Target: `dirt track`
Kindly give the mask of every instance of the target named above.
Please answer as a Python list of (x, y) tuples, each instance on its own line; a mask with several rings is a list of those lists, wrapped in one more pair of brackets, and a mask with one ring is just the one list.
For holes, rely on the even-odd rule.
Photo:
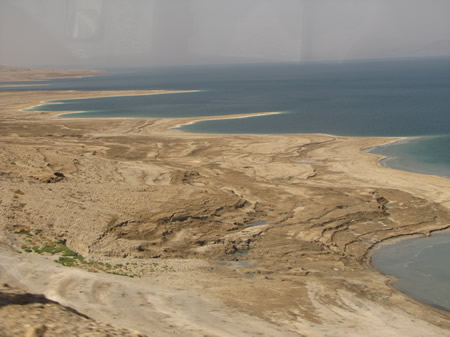
[(93, 273), (60, 266), (40, 256), (27, 256), (1, 255), (0, 259), (2, 282), (25, 288), (32, 292), (45, 294), (47, 298), (57, 301), (64, 305), (68, 305), (97, 320), (139, 331), (150, 336), (202, 336), (209, 335), (216, 336), (298, 336), (298, 335), (257, 318), (233, 310), (201, 296), (201, 292), (171, 288), (157, 282), (151, 278), (132, 279), (124, 277)]

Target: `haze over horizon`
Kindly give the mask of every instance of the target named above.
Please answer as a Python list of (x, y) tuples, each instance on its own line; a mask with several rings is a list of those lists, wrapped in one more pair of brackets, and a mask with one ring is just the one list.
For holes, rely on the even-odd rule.
[(280, 1), (268, 0), (135, 0), (128, 2), (117, 0), (1, 0), (0, 5), (0, 64), (15, 66), (80, 67), (113, 67), (278, 62), (334, 61), (388, 58), (450, 56), (450, 1), (446, 0), (284, 0)]

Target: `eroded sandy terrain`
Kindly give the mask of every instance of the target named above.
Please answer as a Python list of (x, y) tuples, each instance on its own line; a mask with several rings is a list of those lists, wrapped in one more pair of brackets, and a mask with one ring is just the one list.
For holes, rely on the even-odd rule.
[[(0, 93), (0, 226), (2, 230), (1, 281), (31, 292), (41, 293), (99, 321), (157, 336), (450, 336), (450, 315), (416, 302), (387, 285), (388, 279), (370, 267), (369, 254), (371, 248), (387, 239), (446, 228), (450, 223), (450, 180), (398, 171), (378, 167), (376, 156), (361, 152), (362, 148), (393, 140), (389, 139), (335, 137), (323, 135), (200, 135), (184, 133), (169, 128), (191, 120), (100, 119), (61, 119), (50, 113), (21, 111), (46, 100), (86, 97), (86, 92), (29, 92)], [(59, 241), (84, 258), (83, 263), (75, 261), (72, 267), (63, 267), (51, 260), (57, 258), (45, 252), (25, 253), (36, 245)], [(90, 96), (140, 94), (144, 92), (89, 92)], [(126, 276), (90, 272), (102, 269)]]

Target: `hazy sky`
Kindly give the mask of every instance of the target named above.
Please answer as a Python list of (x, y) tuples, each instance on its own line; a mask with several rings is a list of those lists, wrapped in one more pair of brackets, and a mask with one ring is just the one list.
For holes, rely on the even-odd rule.
[(0, 0), (0, 64), (22, 66), (80, 67), (149, 66), (180, 64), (204, 64), (267, 62), (288, 62), (398, 57), (450, 56), (450, 0)]

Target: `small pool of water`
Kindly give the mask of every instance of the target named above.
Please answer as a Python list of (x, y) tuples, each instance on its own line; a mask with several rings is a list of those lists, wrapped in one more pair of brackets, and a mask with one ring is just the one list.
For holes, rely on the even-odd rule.
[(264, 220), (260, 220), (247, 224), (247, 226), (259, 226), (268, 224), (268, 222)]
[(247, 257), (249, 253), (249, 249), (239, 249), (235, 251), (232, 255), (234, 257)]
[(450, 312), (450, 232), (446, 231), (432, 235), (428, 237), (420, 237), (405, 240), (391, 244), (385, 245), (376, 250), (372, 257), (372, 263), (377, 269), (386, 274), (393, 276), (397, 279), (394, 285), (398, 289), (422, 302), (440, 309)]

